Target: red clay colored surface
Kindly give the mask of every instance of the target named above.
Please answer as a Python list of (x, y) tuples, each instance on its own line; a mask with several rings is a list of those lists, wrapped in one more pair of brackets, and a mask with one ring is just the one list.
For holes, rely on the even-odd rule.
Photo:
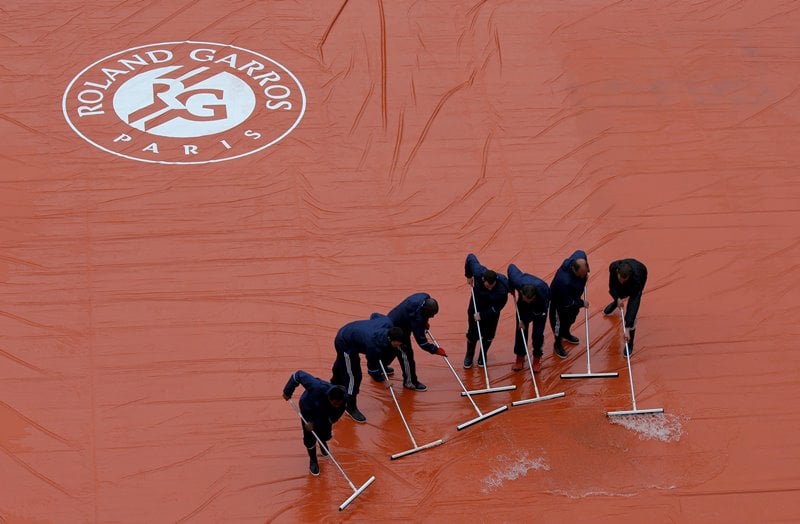
[[(5, 2), (0, 20), (1, 221), (0, 236), (0, 520), (11, 522), (314, 522), (319, 521), (788, 522), (800, 519), (800, 361), (798, 317), (800, 73), (797, 2), (374, 1), (208, 2)], [(334, 427), (333, 450), (356, 485), (373, 475), (378, 479), (343, 513), (336, 512), (351, 490), (328, 461), (317, 478), (310, 477), (295, 415), (279, 394), (291, 371), (301, 368), (328, 379), (336, 330), (344, 323), (388, 309), (412, 292), (427, 291), (439, 299), (442, 310), (431, 326), (469, 387), (482, 387), (481, 370), (461, 370), (468, 291), (463, 278), (463, 257), (472, 250), (487, 266), (504, 270), (509, 261), (548, 280), (562, 259), (579, 247), (589, 252), (593, 370), (621, 372), (618, 379), (564, 381), (558, 374), (586, 371), (585, 353), (576, 347), (565, 362), (552, 357), (550, 332), (539, 384), (543, 394), (565, 390), (566, 398), (519, 407), (457, 433), (456, 426), (476, 415), (440, 358), (417, 352), (419, 375), (430, 391), (414, 394), (392, 381), (419, 444), (445, 437), (444, 445), (391, 462), (388, 456), (412, 447), (386, 390), (366, 379), (360, 401), (367, 425), (344, 419)], [(266, 55), (293, 71), (305, 89), (307, 109), (299, 126), (275, 146), (236, 160), (194, 165), (159, 165), (114, 156), (84, 141), (66, 124), (60, 101), (70, 81), (92, 62), (132, 47), (186, 40), (231, 44)], [(650, 272), (632, 361), (639, 408), (664, 407), (660, 439), (608, 422), (605, 411), (630, 409), (628, 374), (621, 354), (618, 320), (604, 318), (608, 262), (630, 255), (647, 263)], [(491, 354), (492, 383), (518, 385), (518, 390), (475, 398), (483, 411), (533, 395), (529, 375), (512, 372), (513, 311), (505, 310)]]

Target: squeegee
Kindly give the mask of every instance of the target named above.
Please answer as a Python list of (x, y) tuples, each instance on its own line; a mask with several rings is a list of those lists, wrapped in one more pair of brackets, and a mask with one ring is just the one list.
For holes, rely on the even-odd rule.
[[(488, 372), (488, 362), (480, 328), (480, 320), (476, 320), (476, 324), (478, 333), (481, 355), (481, 359), (484, 364), (483, 366), (486, 384), (486, 388), (482, 389), (467, 391), (465, 388), (461, 395), (463, 396), (474, 395), (507, 391), (516, 389), (516, 385), (495, 387), (491, 387)], [(470, 287), (473, 307), (477, 313), (477, 306), (473, 287)]]
[[(630, 361), (631, 353), (628, 346), (627, 340), (625, 340), (625, 354), (629, 375), (633, 410), (607, 412), (607, 416), (622, 416), (629, 415), (652, 414), (664, 413), (664, 408), (642, 409), (637, 409), (633, 379), (632, 373), (632, 369)], [(622, 307), (619, 308), (622, 322), (623, 336), (624, 337), (625, 322), (624, 317), (624, 311)]]
[(437, 440), (430, 443), (419, 446), (416, 441), (405, 418), (388, 377), (384, 364), (379, 360), (380, 365), (393, 400), (398, 412), (407, 432), (413, 446), (411, 449), (391, 455), (390, 458), (393, 460), (427, 449), (443, 444), (445, 440), (441, 439)]
[[(478, 414), (478, 416), (456, 427), (459, 432), (467, 427), (507, 410), (508, 406), (504, 405), (490, 412), (486, 413), (481, 412), (477, 405), (472, 398), (471, 394), (467, 390), (460, 378), (447, 357), (443, 357), (443, 358), (453, 374), (453, 375), (463, 390), (462, 395), (467, 397)], [(426, 332), (436, 346), (439, 347), (435, 339), (429, 331)]]
[(512, 402), (512, 406), (516, 406), (548, 400), (563, 397), (565, 396), (565, 392), (561, 392), (544, 396), (540, 396), (532, 365), (525, 334), (525, 330), (520, 317), (519, 311), (515, 304), (517, 318), (522, 338), (523, 344), (525, 348), (526, 357), (531, 375), (535, 393), (535, 398), (521, 400)]
[[(357, 488), (355, 486), (339, 464), (334, 458), (332, 453), (317, 435), (315, 431), (310, 431), (321, 447), (324, 449), (328, 456), (334, 463), (353, 491), (353, 494), (344, 501), (339, 507), (339, 511), (343, 510), (370, 485), (375, 481), (375, 476), (371, 476), (364, 484)], [(292, 406), (305, 425), (307, 422), (301, 413), (299, 409), (292, 400), (289, 400), (290, 405)]]
[[(559, 376), (563, 379), (594, 378), (609, 378), (618, 377), (618, 372), (610, 372), (592, 373), (591, 368), (589, 333), (589, 317), (588, 308), (584, 308), (585, 312), (586, 344), (587, 368), (587, 373), (567, 374), (562, 374)], [(584, 300), (588, 302), (587, 294), (587, 290), (584, 288)]]

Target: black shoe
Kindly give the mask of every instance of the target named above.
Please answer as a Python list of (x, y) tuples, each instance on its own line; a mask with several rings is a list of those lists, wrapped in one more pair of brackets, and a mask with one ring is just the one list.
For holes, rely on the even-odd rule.
[(612, 302), (605, 307), (603, 311), (604, 315), (608, 316), (612, 315), (614, 311), (616, 308), (616, 302)]
[[(485, 364), (484, 362), (483, 355), (482, 353), (478, 358), (478, 362), (477, 363), (478, 367), (483, 368)], [(488, 358), (487, 359), (488, 361)]]
[(562, 337), (564, 341), (570, 344), (577, 345), (580, 341), (578, 337), (576, 337), (570, 333), (569, 333)]
[(320, 445), (320, 454), (324, 457), (328, 457), (328, 449), (327, 445), (325, 446)]
[(359, 411), (357, 407), (348, 407), (345, 411), (351, 418), (357, 422), (362, 423), (366, 422), (366, 417)]
[(356, 399), (350, 396), (346, 402), (346, 407), (345, 411), (351, 418), (357, 422), (362, 423), (366, 422), (366, 417), (361, 413), (357, 407)]
[(395, 371), (392, 367), (388, 366), (384, 366), (385, 372), (386, 370), (386, 375), (391, 376), (393, 375)]
[(371, 378), (375, 381), (380, 383), (380, 382), (384, 382), (385, 378), (382, 372), (377, 372), (369, 371), (368, 373)]
[(405, 388), (417, 391), (424, 391), (428, 390), (426, 385), (422, 383), (417, 381), (418, 382), (406, 382), (404, 385)]
[(554, 353), (559, 357), (564, 360), (568, 356), (566, 351), (561, 344), (559, 340), (554, 343)]
[(319, 476), (320, 472), (319, 463), (315, 460), (314, 460), (310, 462), (309, 469), (310, 473), (314, 476)]
[(626, 357), (630, 357), (630, 356), (632, 353), (633, 349), (630, 344), (629, 344), (625, 346), (623, 350), (623, 355)]
[(469, 354), (465, 356), (463, 363), (463, 367), (466, 369), (472, 368), (473, 364), (473, 355)]

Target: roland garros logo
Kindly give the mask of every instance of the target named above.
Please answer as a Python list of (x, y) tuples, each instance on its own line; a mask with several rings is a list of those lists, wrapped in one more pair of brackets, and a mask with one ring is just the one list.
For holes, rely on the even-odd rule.
[(298, 125), (304, 114), (306, 102), (304, 91), (297, 78), (281, 64), (262, 54), (234, 46), (214, 43), (185, 41), (154, 44), (133, 48), (110, 55), (85, 68), (67, 85), (62, 104), (65, 118), (74, 131), (89, 143), (107, 152), (133, 160), (166, 164), (200, 164), (234, 159), (261, 151), (275, 144), (285, 137)]

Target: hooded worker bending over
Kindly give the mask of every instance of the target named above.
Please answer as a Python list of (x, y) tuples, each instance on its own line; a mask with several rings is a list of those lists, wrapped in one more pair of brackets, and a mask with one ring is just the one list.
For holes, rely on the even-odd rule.
[[(546, 283), (539, 278), (527, 273), (523, 273), (516, 265), (510, 264), (508, 268), (508, 275), (511, 292), (517, 292), (517, 308), (519, 315), (516, 321), (516, 336), (514, 350), (516, 361), (511, 370), (518, 371), (523, 368), (525, 356), (528, 349), (524, 343), (522, 333), (525, 332), (525, 341), (532, 340), (533, 352), (533, 359), (532, 366), (534, 372), (541, 372), (541, 358), (543, 354), (544, 330), (550, 304), (550, 290)], [(529, 334), (529, 328), (532, 324), (532, 338)]]
[[(393, 356), (393, 351), (402, 345), (404, 334), (402, 329), (394, 326), (388, 317), (374, 312), (368, 320), (361, 320), (348, 323), (339, 330), (335, 338), (334, 344), (337, 355), (332, 368), (333, 377), (330, 381), (334, 384), (344, 386), (347, 394), (346, 413), (356, 421), (362, 423), (367, 420), (357, 407), (357, 398), (362, 378), (360, 362), (360, 353), (366, 356), (368, 372), (373, 379), (379, 382), (385, 380), (379, 362), (388, 362)], [(394, 369), (386, 367), (387, 374), (392, 374)]]
[[(479, 342), (478, 325), (479, 321), (483, 345), (484, 353), (487, 353), (495, 336), (501, 310), (506, 305), (510, 288), (506, 277), (482, 266), (474, 254), (468, 254), (465, 263), (465, 276), (474, 293), (475, 299), (475, 305), (470, 297), (468, 312), (467, 349), (463, 364), (464, 368), (471, 368), (477, 343)], [(484, 366), (483, 355), (479, 355), (478, 364), (480, 368)]]
[(302, 385), (305, 390), (299, 399), (299, 408), (304, 421), (300, 421), (303, 432), (303, 443), (307, 449), (310, 460), (309, 470), (312, 475), (317, 476), (320, 471), (316, 453), (316, 440), (312, 430), (325, 445), (320, 444), (320, 451), (323, 456), (327, 456), (327, 442), (332, 436), (332, 425), (343, 415), (345, 408), (345, 391), (342, 387), (333, 385), (302, 370), (299, 370), (292, 374), (283, 391), (283, 398), (288, 401), (292, 396), (297, 386)]
[(426, 338), (426, 331), (429, 327), (429, 320), (435, 316), (439, 310), (438, 302), (426, 293), (417, 293), (410, 296), (389, 312), (388, 316), (396, 327), (402, 328), (405, 336), (400, 350), (395, 350), (395, 354), (400, 361), (405, 387), (417, 391), (426, 391), (428, 387), (417, 379), (416, 368), (413, 351), (411, 345), (412, 333), (418, 346), (429, 353), (442, 356), (446, 356), (444, 349), (433, 344)]

